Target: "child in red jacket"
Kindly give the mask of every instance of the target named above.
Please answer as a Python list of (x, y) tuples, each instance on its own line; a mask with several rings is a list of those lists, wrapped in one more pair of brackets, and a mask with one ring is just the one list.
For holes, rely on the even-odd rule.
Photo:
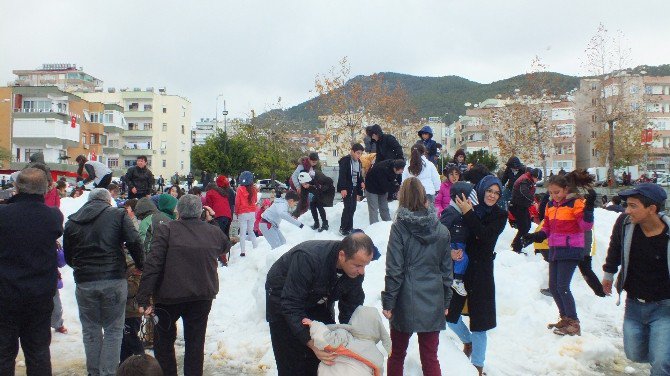
[(239, 185), (237, 192), (235, 206), (235, 212), (238, 217), (240, 234), (239, 239), (241, 251), (241, 256), (245, 256), (245, 245), (247, 238), (252, 242), (253, 248), (257, 248), (257, 238), (253, 231), (255, 219), (256, 205), (258, 199), (256, 186), (254, 184), (254, 175), (249, 171), (244, 171), (239, 178)]

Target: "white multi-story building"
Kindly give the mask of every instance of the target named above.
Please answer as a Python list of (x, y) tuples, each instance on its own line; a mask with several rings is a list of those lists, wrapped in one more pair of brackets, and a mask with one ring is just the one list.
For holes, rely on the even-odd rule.
[(216, 133), (216, 119), (201, 118), (200, 121), (195, 123), (195, 127), (192, 132), (193, 133), (192, 140), (192, 145), (204, 145), (206, 139)]
[(40, 68), (29, 70), (14, 70), (13, 72), (18, 78), (9, 86), (56, 86), (61, 90), (69, 92), (89, 90), (92, 91), (103, 86), (103, 81), (96, 78), (84, 72), (82, 67), (77, 67), (76, 64), (45, 64)]
[(137, 156), (143, 155), (147, 157), (151, 170), (157, 178), (160, 174), (167, 178), (176, 172), (183, 176), (190, 171), (190, 152), (192, 143), (191, 120), (191, 103), (186, 99), (177, 95), (168, 95), (165, 89), (159, 89), (157, 94), (152, 87), (142, 91), (140, 88), (116, 90), (110, 87), (106, 92), (100, 91), (89, 93), (76, 93), (86, 100), (118, 105), (123, 108), (128, 130), (123, 131), (119, 139), (120, 155), (118, 162), (120, 168), (126, 168), (134, 165)]

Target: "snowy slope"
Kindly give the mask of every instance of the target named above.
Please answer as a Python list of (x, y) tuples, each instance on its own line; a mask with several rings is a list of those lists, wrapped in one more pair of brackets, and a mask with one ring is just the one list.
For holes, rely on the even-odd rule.
[[(577, 272), (572, 284), (583, 333), (581, 337), (558, 337), (545, 328), (547, 323), (556, 321), (558, 313), (551, 298), (541, 295), (538, 290), (547, 285), (547, 265), (540, 256), (516, 255), (508, 249), (515, 231), (508, 226), (499, 239), (495, 269), (498, 318), (498, 327), (489, 333), (486, 369), (488, 375), (593, 375), (642, 374), (641, 367), (626, 361), (622, 349), (622, 335), (623, 305), (615, 306), (616, 297), (597, 298)], [(265, 315), (264, 282), (267, 271), (279, 256), (299, 242), (312, 239), (338, 239), (339, 218), (343, 207), (341, 203), (326, 209), (332, 231), (318, 234), (307, 226), (313, 224), (309, 213), (300, 218), (307, 225), (301, 229), (284, 222), (281, 227), (289, 243), (273, 252), (261, 237), (257, 250), (247, 250), (247, 258), (239, 258), (239, 245), (234, 247), (232, 259), (228, 268), (219, 268), (220, 292), (214, 303), (209, 319), (206, 349), (206, 373), (223, 375), (244, 374), (276, 374)], [(84, 358), (71, 268), (62, 269), (65, 285), (61, 291), (65, 313), (65, 321), (70, 330), (68, 335), (54, 334), (52, 345), (55, 374), (68, 374), (61, 371), (83, 368)], [(360, 203), (353, 222), (371, 236), (384, 256), (367, 267), (365, 283), (366, 304), (381, 309), (380, 292), (383, 288), (385, 253), (391, 222), (381, 222), (369, 227), (366, 203)], [(461, 343), (448, 328), (441, 335), (439, 354), (443, 375), (476, 375), (475, 370), (460, 350)], [(612, 226), (618, 215), (597, 208), (595, 232), (598, 253), (594, 258), (593, 269), (600, 277)], [(415, 339), (410, 346), (406, 367), (406, 375), (421, 375), (417, 344)], [(85, 198), (69, 199), (62, 200), (62, 209), (66, 217), (84, 203)], [(397, 208), (397, 203), (392, 203), (392, 209)], [(184, 346), (178, 338), (178, 346)]]

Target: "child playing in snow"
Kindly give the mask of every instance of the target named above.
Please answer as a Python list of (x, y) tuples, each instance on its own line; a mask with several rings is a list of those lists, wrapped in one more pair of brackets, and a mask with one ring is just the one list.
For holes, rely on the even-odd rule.
[(261, 205), (257, 208), (256, 213), (256, 217), (254, 225), (254, 232), (257, 237), (263, 236), (262, 235), (259, 225), (260, 225), (262, 218), (261, 216), (264, 211), (271, 206), (272, 202), (270, 199), (263, 199)]
[(274, 249), (286, 243), (286, 240), (280, 230), (279, 225), (283, 219), (284, 219), (297, 226), (302, 228), (303, 224), (295, 218), (289, 213), (289, 208), (294, 209), (299, 200), (298, 194), (294, 191), (288, 191), (286, 194), (284, 199), (280, 198), (276, 198), (271, 206), (261, 214), (261, 220), (259, 227), (261, 232), (270, 245), (272, 249)]
[(468, 265), (469, 259), (467, 254), (465, 245), (469, 232), (467, 226), (464, 225), (463, 215), (460, 209), (456, 204), (454, 198), (457, 197), (469, 197), (473, 189), (473, 185), (467, 182), (454, 182), (450, 189), (450, 201), (449, 206), (441, 213), (440, 222), (447, 227), (451, 235), (452, 258), (457, 259), (454, 263), (454, 279), (451, 287), (461, 296), (466, 296), (467, 294), (463, 281), (463, 278)]
[(381, 341), (387, 353), (391, 353), (391, 340), (377, 309), (372, 307), (358, 306), (351, 317), (350, 324), (338, 325), (328, 325), (305, 318), (302, 323), (310, 327), (310, 334), (315, 346), (320, 349), (331, 352), (338, 355), (331, 366), (320, 362), (318, 369), (318, 376), (348, 376), (369, 375), (382, 376), (384, 366), (384, 356), (375, 345)]

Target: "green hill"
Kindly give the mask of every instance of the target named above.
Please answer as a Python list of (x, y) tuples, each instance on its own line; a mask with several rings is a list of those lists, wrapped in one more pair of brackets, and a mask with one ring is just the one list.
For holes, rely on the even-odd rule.
[[(457, 76), (431, 77), (422, 77), (390, 72), (383, 72), (383, 78), (391, 85), (400, 84), (406, 89), (419, 117), (437, 116), (442, 117), (448, 122), (454, 122), (460, 115), (464, 115), (466, 109), (464, 102), (477, 103), (489, 98), (494, 98), (499, 95), (506, 97), (512, 95), (517, 88), (523, 93), (530, 92), (527, 75), (520, 75), (487, 84), (482, 84)], [(319, 127), (316, 101), (320, 101), (320, 97), (316, 97), (283, 111), (285, 119), (292, 123), (294, 127), (306, 129)], [(550, 72), (546, 72), (542, 78), (542, 82), (547, 82), (549, 90), (555, 93), (566, 93), (579, 86), (579, 77)], [(658, 66), (648, 66), (642, 65), (631, 70), (636, 73), (644, 71), (646, 75), (655, 76), (670, 75), (670, 64)], [(357, 76), (351, 80), (360, 80), (363, 76)], [(260, 114), (260, 119), (268, 115)]]

